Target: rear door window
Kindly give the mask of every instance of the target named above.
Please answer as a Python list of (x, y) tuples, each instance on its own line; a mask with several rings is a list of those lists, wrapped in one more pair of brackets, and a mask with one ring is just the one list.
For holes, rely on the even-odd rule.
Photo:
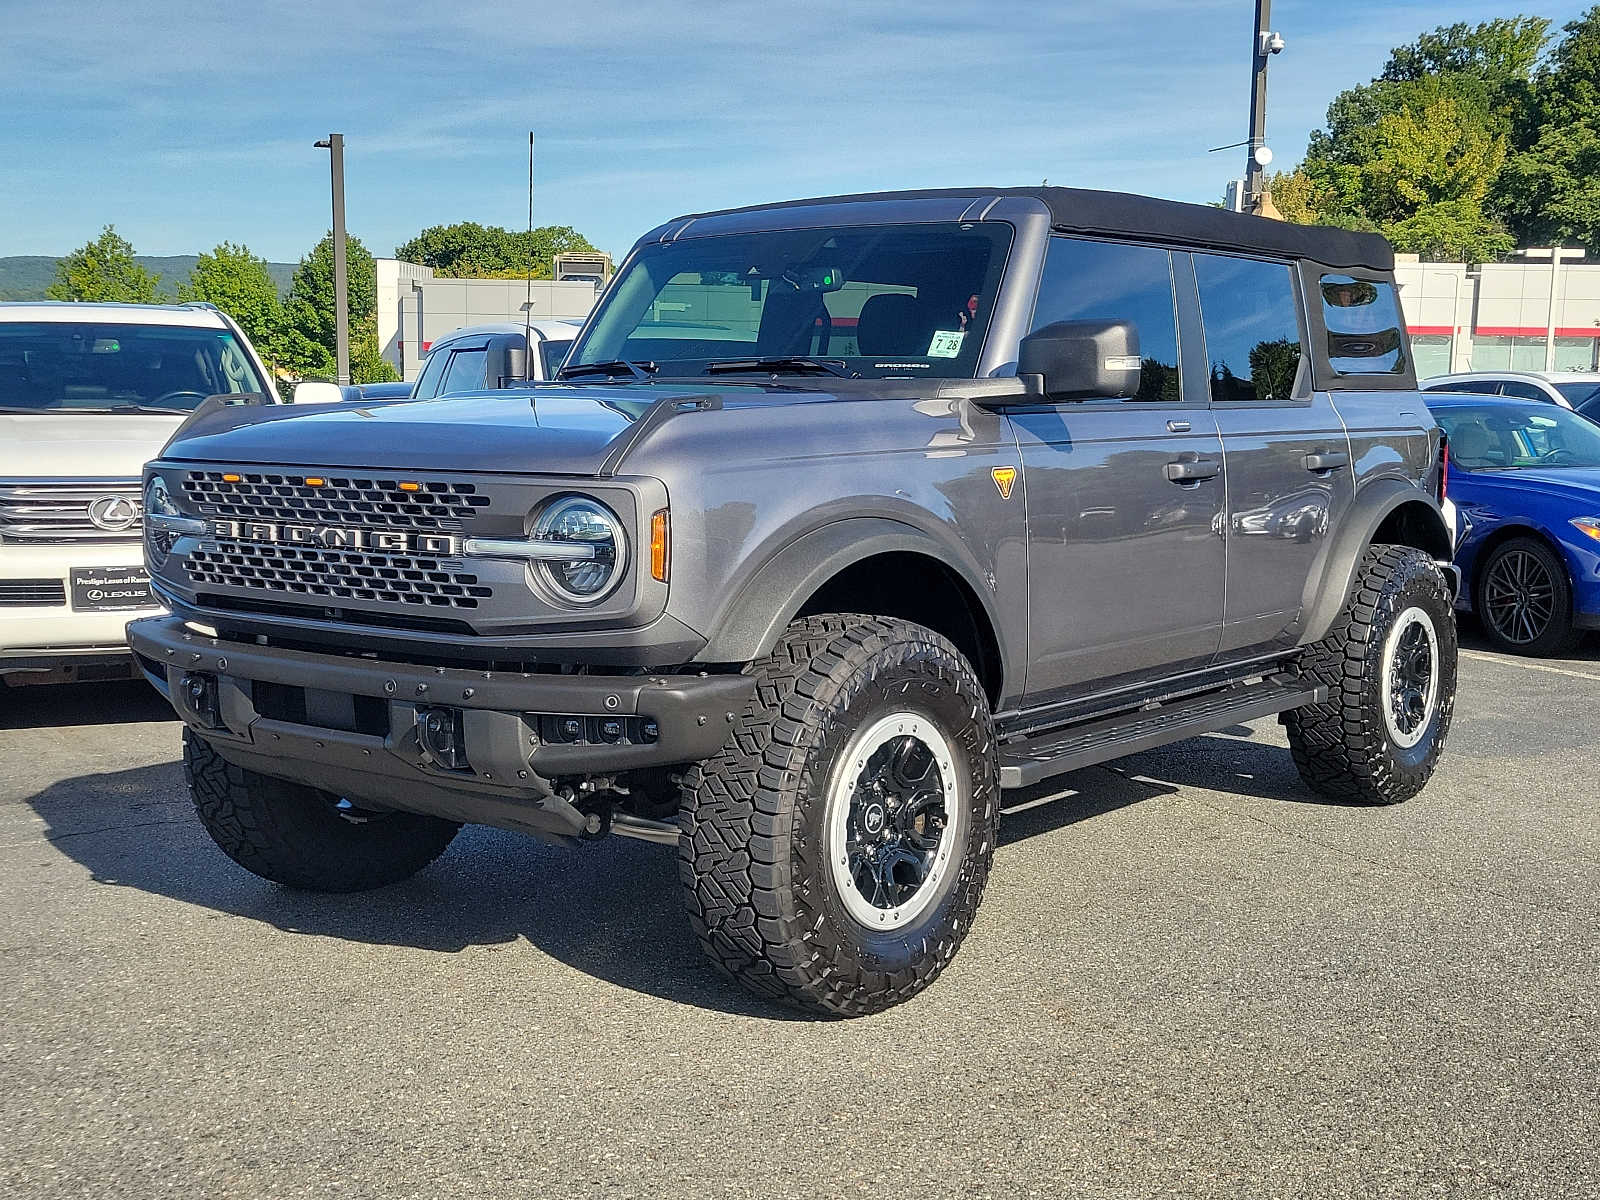
[(1196, 253), (1193, 257), (1203, 318), (1213, 401), (1220, 403), (1283, 402), (1292, 399), (1302, 353), (1294, 286), (1288, 265), (1228, 256)]
[(1396, 374), (1404, 371), (1406, 364), (1402, 317), (1393, 285), (1386, 281), (1359, 280), (1345, 274), (1323, 274), (1319, 281), (1323, 316), (1327, 334), (1327, 352), (1330, 364), (1335, 373), (1345, 375)]
[(1501, 386), (1501, 394), (1517, 398), (1546, 402), (1550, 402), (1550, 396), (1541, 388), (1534, 384), (1519, 380), (1505, 380)]

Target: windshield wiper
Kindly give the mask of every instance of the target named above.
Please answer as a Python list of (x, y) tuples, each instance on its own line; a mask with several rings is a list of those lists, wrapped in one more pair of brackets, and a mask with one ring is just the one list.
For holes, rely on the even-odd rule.
[(124, 403), (93, 411), (104, 413), (123, 415), (128, 414), (142, 414), (183, 415), (191, 410), (128, 403)]
[(636, 381), (647, 381), (660, 369), (654, 361), (635, 361), (619, 359), (595, 363), (569, 364), (560, 368), (556, 374), (556, 379), (565, 379), (583, 375), (602, 374), (608, 376), (614, 376), (626, 373), (631, 375)]
[(799, 356), (774, 356), (716, 360), (711, 361), (704, 370), (706, 374), (764, 371), (771, 373), (823, 373), (845, 378), (857, 377), (842, 361), (821, 359)]

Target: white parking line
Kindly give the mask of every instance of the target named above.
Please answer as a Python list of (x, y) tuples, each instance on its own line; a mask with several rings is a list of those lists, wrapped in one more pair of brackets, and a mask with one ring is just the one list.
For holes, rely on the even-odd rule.
[(1507, 656), (1469, 650), (1458, 651), (1462, 657), (1505, 665), (1522, 667), (1526, 669), (1576, 678), (1600, 682), (1600, 674), (1578, 671), (1536, 663), (1512, 656)]

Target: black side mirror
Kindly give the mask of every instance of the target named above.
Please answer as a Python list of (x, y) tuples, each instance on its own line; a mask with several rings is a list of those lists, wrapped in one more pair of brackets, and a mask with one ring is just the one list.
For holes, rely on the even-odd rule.
[(489, 342), (486, 381), (490, 387), (501, 388), (525, 381), (528, 377), (528, 352), (521, 335), (492, 338)]
[(1111, 320), (1059, 321), (1041, 328), (1021, 339), (1017, 370), (1020, 377), (1034, 376), (1043, 394), (1060, 399), (1132, 398), (1140, 393), (1141, 361), (1137, 330), (1131, 322)]

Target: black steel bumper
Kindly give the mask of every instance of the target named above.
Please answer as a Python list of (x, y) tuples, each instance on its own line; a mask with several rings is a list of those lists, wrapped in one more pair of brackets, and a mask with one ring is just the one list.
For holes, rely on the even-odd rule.
[[(128, 639), (141, 669), (192, 729), (236, 765), (378, 805), (568, 837), (580, 831), (584, 815), (556, 795), (551, 780), (570, 776), (606, 775), (646, 767), (697, 761), (718, 752), (755, 682), (743, 675), (610, 676), (512, 673), (423, 666), (222, 641), (191, 631), (179, 617), (159, 616), (130, 622)], [(427, 753), (419, 729), (419, 716), (437, 708), (457, 714), (466, 766), (448, 770)]]

